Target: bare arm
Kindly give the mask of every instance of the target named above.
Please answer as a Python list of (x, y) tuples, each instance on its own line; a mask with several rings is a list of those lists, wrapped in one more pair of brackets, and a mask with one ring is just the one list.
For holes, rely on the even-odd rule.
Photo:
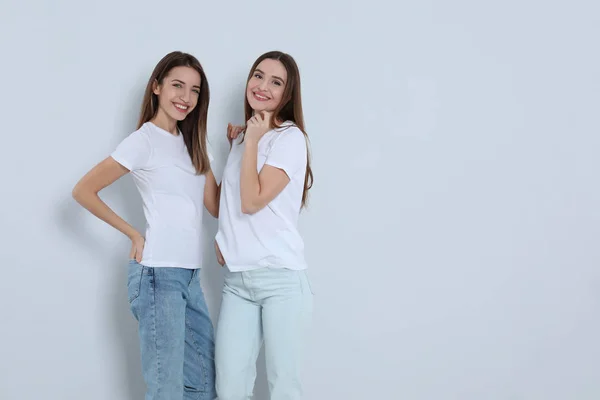
[(270, 202), (283, 190), (290, 180), (287, 174), (281, 169), (265, 164), (259, 174), (257, 171), (257, 164), (258, 142), (255, 140), (247, 140), (241, 167), (240, 186), (241, 196), (242, 212), (246, 214), (253, 214), (265, 207)]
[(143, 237), (138, 231), (119, 216), (102, 201), (98, 195), (99, 191), (108, 186), (130, 171), (112, 158), (112, 157), (108, 157), (93, 168), (76, 184), (72, 192), (73, 198), (80, 204), (98, 218), (107, 223), (127, 236), (133, 243), (131, 258), (135, 257), (139, 263), (141, 260), (141, 251), (143, 248)]
[(223, 256), (217, 243), (215, 239), (214, 246), (215, 246), (216, 258), (218, 262), (221, 266), (223, 266), (225, 265), (225, 261)]
[[(204, 204), (209, 213), (214, 217), (218, 219), (221, 189), (221, 184), (217, 185), (213, 172), (210, 170), (206, 175), (206, 179), (204, 193)], [(227, 128), (227, 138), (231, 149), (233, 142), (243, 130), (243, 126), (232, 125), (230, 122)]]
[(206, 175), (206, 178), (204, 192), (204, 204), (209, 213), (214, 217), (218, 219), (221, 185), (217, 185), (216, 180), (212, 171), (213, 170), (209, 170)]

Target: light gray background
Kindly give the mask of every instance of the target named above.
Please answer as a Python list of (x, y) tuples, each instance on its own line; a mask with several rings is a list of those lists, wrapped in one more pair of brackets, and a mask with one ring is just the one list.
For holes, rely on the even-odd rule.
[[(595, 1), (367, 1), (269, 2), (47, 1), (2, 0), (0, 16), (1, 209), (0, 348), (0, 400), (116, 400), (143, 398), (136, 327), (126, 302), (125, 269), (129, 244), (125, 237), (82, 210), (69, 196), (75, 182), (135, 128), (144, 84), (157, 61), (175, 48), (196, 54), (206, 68), (212, 92), (209, 118), (210, 138), (219, 177), (228, 152), (224, 132), (227, 121), (241, 123), (244, 80), (254, 59), (265, 51), (278, 48), (294, 55), (301, 68), (305, 114), (314, 156), (315, 183), (309, 211), (302, 214), (301, 222), (316, 299), (315, 319), (305, 378), (307, 399), (508, 400), (594, 400), (600, 398), (600, 252), (599, 171), (600, 8)], [(102, 197), (128, 220), (143, 228), (140, 199), (128, 176), (103, 192)], [(213, 317), (218, 314), (222, 273), (209, 250), (202, 280)], [(216, 221), (207, 216), (205, 245), (208, 250), (216, 230)], [(258, 378), (258, 399), (266, 399), (263, 371)]]

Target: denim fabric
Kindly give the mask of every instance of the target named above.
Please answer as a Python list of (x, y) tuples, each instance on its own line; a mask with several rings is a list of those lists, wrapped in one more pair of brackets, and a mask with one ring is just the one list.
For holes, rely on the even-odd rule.
[(145, 400), (211, 400), (215, 399), (214, 338), (213, 328), (200, 284), (200, 270), (165, 267), (147, 267), (131, 260), (128, 267), (128, 296), (132, 313), (138, 321), (143, 374), (147, 389)]
[(300, 270), (263, 268), (244, 272), (228, 272), (225, 278), (222, 304), (217, 327), (216, 360), (217, 392), (220, 400), (246, 400), (252, 397), (256, 375), (256, 361), (263, 342), (265, 347), (266, 369), (271, 400), (299, 400), (302, 396), (302, 391), (300, 374), (302, 356), (308, 333), (312, 312), (313, 294), (305, 270)]

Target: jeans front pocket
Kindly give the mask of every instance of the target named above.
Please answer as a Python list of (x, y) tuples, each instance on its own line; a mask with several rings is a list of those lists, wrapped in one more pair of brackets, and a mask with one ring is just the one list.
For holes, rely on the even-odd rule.
[(127, 286), (128, 296), (128, 300), (130, 304), (138, 298), (140, 294), (142, 278), (144, 271), (144, 266), (138, 263), (134, 260), (130, 260), (128, 267), (128, 279)]
[(191, 275), (188, 287), (192, 285), (193, 284), (199, 283), (199, 279), (200, 269), (194, 269)]
[(302, 283), (303, 283), (302, 288), (303, 286), (303, 293), (307, 288), (309, 293), (314, 296), (315, 294), (306, 270), (301, 270), (303, 271), (299, 271)]

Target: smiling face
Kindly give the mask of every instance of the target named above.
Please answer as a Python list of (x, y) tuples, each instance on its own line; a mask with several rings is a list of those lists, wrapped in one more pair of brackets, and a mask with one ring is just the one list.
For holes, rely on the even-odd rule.
[(170, 119), (177, 121), (181, 121), (185, 119), (197, 105), (200, 92), (201, 78), (199, 73), (193, 68), (185, 66), (180, 66), (171, 69), (161, 82), (154, 84), (153, 92), (158, 98), (159, 113), (162, 113)]
[(247, 84), (246, 93), (247, 100), (251, 108), (255, 111), (267, 111), (271, 112), (277, 108), (281, 102), (287, 82), (287, 72), (285, 67), (280, 61), (272, 59), (266, 59), (258, 64)]

